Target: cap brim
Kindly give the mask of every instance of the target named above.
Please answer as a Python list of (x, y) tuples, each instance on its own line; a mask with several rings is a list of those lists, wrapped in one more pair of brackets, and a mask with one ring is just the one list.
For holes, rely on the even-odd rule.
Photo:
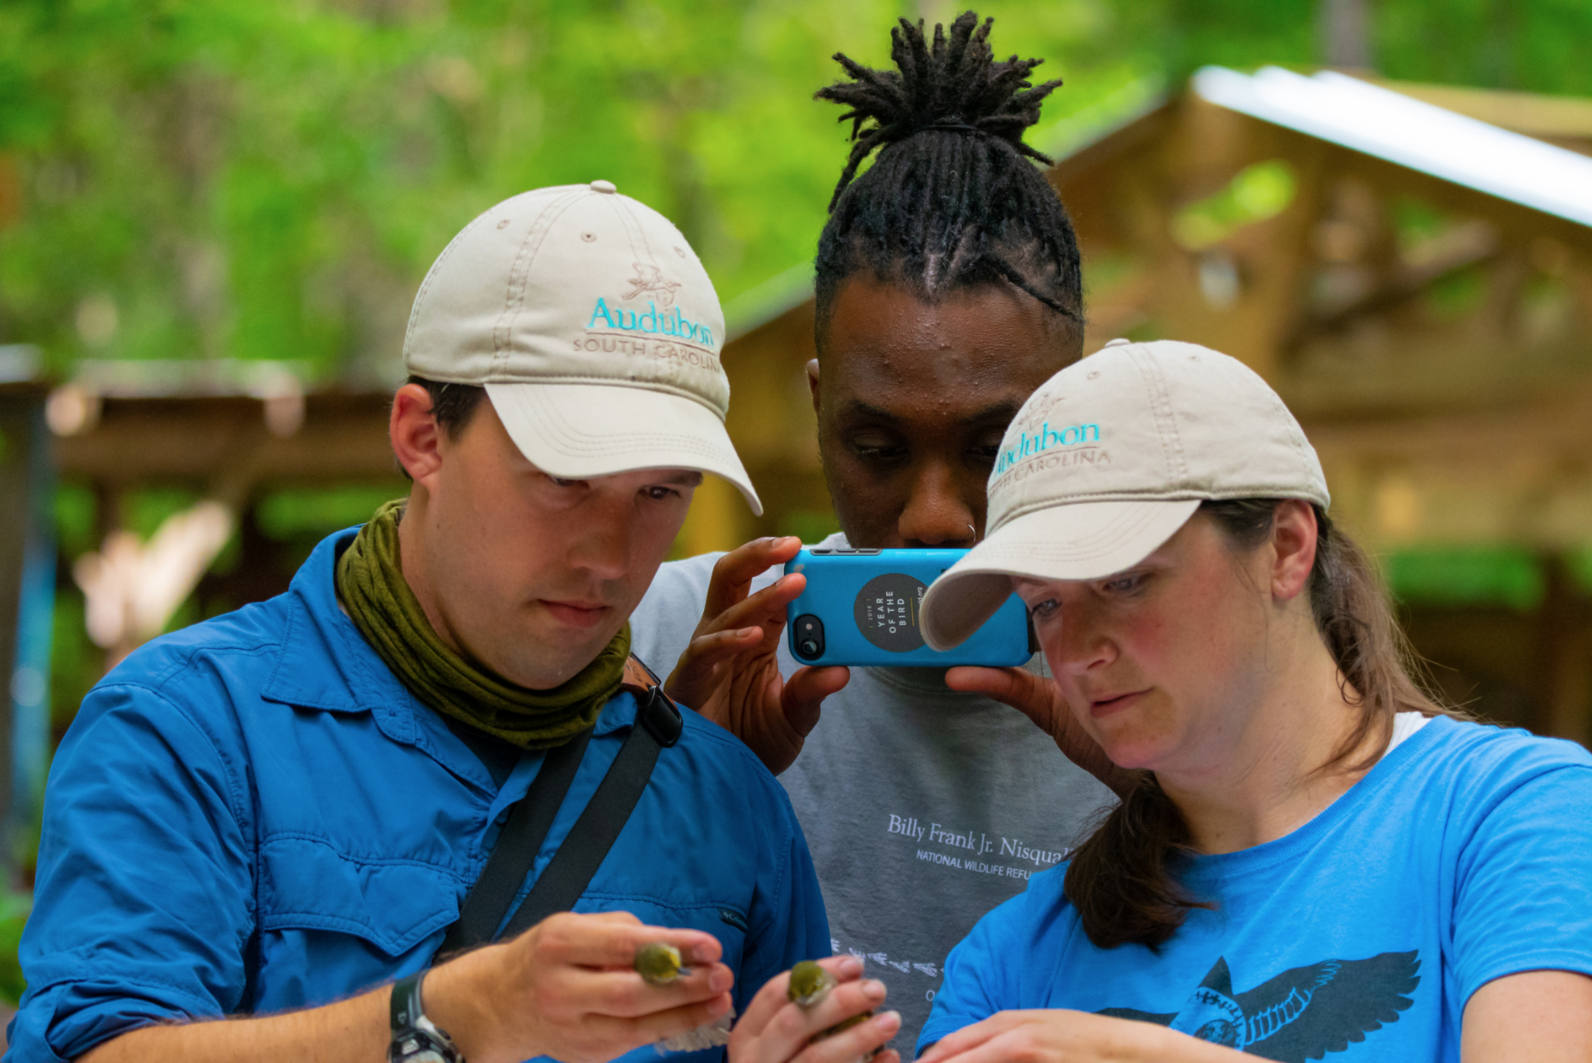
[(1036, 509), (1007, 522), (944, 573), (927, 590), (921, 608), (921, 629), (926, 642), (936, 650), (947, 650), (961, 643), (993, 615), (1011, 593), (1014, 576), (1040, 580), (1086, 580), (1102, 578), (1137, 564), (1166, 541), (1194, 515), (1202, 500), (1196, 499), (1083, 502)]
[(646, 388), (592, 384), (486, 383), (485, 389), (503, 425), (526, 458), (544, 472), (563, 478), (584, 478), (657, 468), (689, 469), (724, 477), (743, 494), (755, 515), (762, 515), (762, 505), (719, 417), (709, 408), (689, 398)]

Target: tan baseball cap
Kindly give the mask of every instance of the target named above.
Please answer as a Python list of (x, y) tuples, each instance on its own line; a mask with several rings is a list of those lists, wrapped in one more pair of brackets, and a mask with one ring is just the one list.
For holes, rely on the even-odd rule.
[(1007, 429), (988, 486), (988, 536), (930, 586), (921, 605), (921, 626), (927, 644), (940, 651), (958, 645), (987, 620), (1010, 594), (1012, 577), (1052, 580), (1095, 580), (1134, 566), (1168, 540), (1207, 499), (1300, 498), (1328, 507), (1330, 498), (1318, 456), (1279, 397), (1258, 375), (1234, 358), (1194, 344), (1170, 341), (1136, 343), (1115, 339), (1099, 352), (1055, 374), (1028, 399)]
[(685, 468), (719, 475), (736, 485), (759, 516), (762, 506), (724, 427), (730, 388), (720, 360), (724, 339), (723, 315), (713, 286), (688, 242), (665, 217), (601, 181), (529, 191), (497, 204), (463, 229), (434, 262), (415, 299), (403, 349), (408, 372), (435, 381), (482, 385), (512, 439), (531, 463), (550, 475), (575, 479), (653, 468)]

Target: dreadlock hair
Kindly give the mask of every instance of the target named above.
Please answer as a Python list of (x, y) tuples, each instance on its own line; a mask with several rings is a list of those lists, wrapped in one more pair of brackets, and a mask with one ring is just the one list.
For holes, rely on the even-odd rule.
[[(831, 201), (816, 260), (816, 332), (820, 350), (836, 296), (846, 279), (866, 269), (881, 281), (906, 284), (925, 301), (957, 288), (1009, 283), (1050, 308), (1069, 331), (1082, 335), (1082, 288), (1080, 258), (1073, 226), (1056, 192), (1030, 160), (1053, 161), (1022, 141), (1024, 131), (1038, 120), (1042, 101), (1062, 83), (1056, 79), (1034, 87), (1028, 77), (1042, 59), (995, 61), (988, 37), (993, 22), (968, 11), (955, 20), (948, 33), (936, 24), (931, 47), (922, 26), (903, 19), (892, 31), (892, 57), (899, 71), (870, 69), (837, 52), (834, 57), (852, 78), (817, 91), (816, 98), (847, 105), (853, 147)], [(867, 172), (856, 178), (859, 167), (877, 149), (877, 159)]]

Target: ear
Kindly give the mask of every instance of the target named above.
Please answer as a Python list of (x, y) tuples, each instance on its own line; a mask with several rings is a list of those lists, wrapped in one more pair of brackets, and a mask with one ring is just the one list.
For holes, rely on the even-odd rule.
[(1305, 500), (1289, 499), (1279, 503), (1274, 514), (1271, 542), (1273, 557), (1271, 576), (1271, 593), (1276, 600), (1292, 600), (1306, 589), (1314, 564), (1318, 540), (1318, 527), (1314, 508)]
[(820, 385), (819, 380), (820, 368), (818, 358), (813, 358), (806, 363), (806, 373), (811, 395), (815, 415), (821, 415), (820, 404)]
[(395, 395), (390, 413), (389, 434), (392, 447), (399, 462), (413, 481), (429, 489), (442, 461), (440, 450), (443, 434), (432, 412), (431, 398), (424, 386), (406, 383)]

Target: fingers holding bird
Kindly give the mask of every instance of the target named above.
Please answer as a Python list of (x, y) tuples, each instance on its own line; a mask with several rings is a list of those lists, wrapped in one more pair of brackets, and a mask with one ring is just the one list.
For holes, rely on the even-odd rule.
[[(734, 973), (721, 961), (722, 943), (706, 932), (644, 925), (627, 912), (586, 914), (564, 913), (550, 917), (527, 934), (525, 944), (535, 946), (541, 970), (562, 970), (557, 993), (590, 1012), (625, 1018), (636, 1018), (676, 1008), (702, 1004), (717, 1007), (717, 1015), (728, 1009)], [(649, 985), (646, 975), (638, 971), (638, 960), (645, 957), (656, 982)]]
[[(700, 1017), (700, 1021), (670, 1032), (656, 1043), (661, 1050), (667, 1052), (687, 1052), (727, 1045), (734, 1017), (733, 1008), (725, 1010), (713, 1006), (710, 1013)], [(690, 977), (692, 972), (678, 948), (666, 942), (656, 941), (636, 948), (633, 967), (648, 986), (669, 986)], [(722, 1003), (722, 998), (711, 1003)], [(710, 983), (714, 975), (709, 972)]]
[[(894, 1011), (876, 1015), (871, 1013), (885, 998), (885, 986), (876, 980), (862, 979), (862, 963), (847, 955), (798, 966), (796, 970), (774, 978), (761, 989), (734, 1030), (730, 1048), (732, 1063), (846, 1063), (871, 1057), (899, 1030), (900, 1018)], [(878, 1054), (879, 1063), (900, 1063), (894, 1051)], [(805, 1007), (791, 995), (809, 1002)]]

